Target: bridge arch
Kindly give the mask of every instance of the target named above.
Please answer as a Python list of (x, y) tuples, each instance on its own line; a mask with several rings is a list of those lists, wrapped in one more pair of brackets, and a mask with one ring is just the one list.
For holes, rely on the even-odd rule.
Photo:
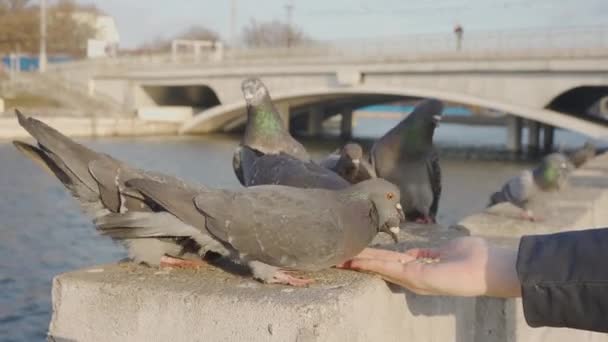
[(593, 113), (597, 115), (588, 116), (596, 104), (600, 112), (605, 110), (605, 99), (608, 98), (608, 86), (579, 86), (565, 91), (554, 98), (546, 107), (548, 109), (577, 116), (585, 116), (590, 119), (594, 118), (603, 122), (608, 123), (608, 114), (605, 119), (602, 119), (600, 113)]
[(142, 88), (143, 92), (158, 106), (187, 106), (202, 109), (207, 109), (221, 104), (216, 93), (211, 87), (204, 85), (143, 85)]
[[(341, 88), (335, 87), (324, 87), (295, 90), (281, 93), (273, 93), (273, 101), (278, 104), (287, 103), (291, 106), (313, 105), (320, 102), (332, 99), (346, 99), (361, 96), (376, 96), (420, 98), (437, 98), (442, 100), (498, 110), (507, 113), (526, 119), (532, 120), (552, 126), (578, 132), (593, 138), (608, 139), (608, 126), (598, 124), (548, 108), (544, 109), (535, 109), (519, 105), (514, 105), (499, 101), (486, 99), (461, 93), (414, 87), (371, 87), (362, 85), (358, 86)], [(211, 132), (222, 130), (227, 125), (234, 124), (235, 120), (243, 120), (245, 116), (245, 101), (240, 101), (233, 103), (221, 105), (203, 111), (192, 119), (181, 126), (180, 133), (185, 134), (191, 134)]]

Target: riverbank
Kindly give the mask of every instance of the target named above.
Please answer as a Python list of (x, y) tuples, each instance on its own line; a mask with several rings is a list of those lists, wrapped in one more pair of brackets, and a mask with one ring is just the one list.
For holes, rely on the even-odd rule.
[[(67, 136), (78, 137), (99, 137), (122, 136), (128, 137), (158, 135), (156, 136), (171, 135), (178, 135), (179, 123), (147, 121), (136, 118), (84, 118), (43, 116), (42, 120), (49, 125), (55, 128)], [(29, 135), (18, 123), (17, 119), (14, 117), (0, 117), (0, 139), (12, 139), (29, 137)]]
[[(375, 276), (335, 269), (309, 274), (318, 281), (309, 288), (294, 288), (259, 284), (237, 270), (233, 274), (210, 266), (197, 271), (175, 270), (160, 270), (129, 264), (96, 266), (56, 276), (53, 283), (53, 317), (50, 324), (50, 334), (57, 339), (74, 340), (158, 340), (187, 341), (201, 339), (210, 340), (287, 341), (366, 341), (370, 340), (393, 341), (411, 340), (416, 341), (608, 341), (607, 335), (570, 329), (530, 328), (525, 324), (520, 299), (424, 297), (387, 284)], [(570, 187), (562, 192), (540, 195), (533, 203), (535, 212), (546, 220), (539, 222), (525, 222), (516, 218), (512, 207), (505, 205), (494, 207), (466, 218), (453, 227), (407, 225), (402, 231), (400, 245), (388, 245), (384, 236), (374, 242), (391, 249), (404, 250), (412, 247), (435, 246), (455, 237), (471, 234), (485, 236), (515, 248), (521, 235), (608, 226), (608, 212), (604, 210), (608, 205), (608, 155), (604, 153), (574, 173)]]

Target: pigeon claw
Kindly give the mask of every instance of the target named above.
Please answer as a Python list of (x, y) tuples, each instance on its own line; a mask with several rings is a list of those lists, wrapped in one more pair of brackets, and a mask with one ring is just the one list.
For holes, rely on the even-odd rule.
[(436, 223), (434, 219), (432, 217), (428, 216), (424, 216), (422, 217), (416, 218), (415, 222), (421, 224), (432, 224)]
[(533, 222), (538, 222), (543, 220), (539, 217), (537, 217), (531, 212), (533, 211), (526, 210), (521, 213), (520, 216), (521, 219), (526, 220)]
[(174, 257), (167, 255), (165, 255), (160, 258), (160, 264), (159, 262), (160, 267), (180, 268), (187, 269), (198, 269), (207, 265), (207, 263), (202, 260), (195, 260), (185, 259)]
[(296, 287), (305, 287), (313, 283), (314, 283), (314, 279), (299, 277), (292, 275), (292, 272), (283, 270), (278, 270), (273, 276), (271, 280), (268, 281), (268, 283), (273, 284), (279, 284), (288, 285)]

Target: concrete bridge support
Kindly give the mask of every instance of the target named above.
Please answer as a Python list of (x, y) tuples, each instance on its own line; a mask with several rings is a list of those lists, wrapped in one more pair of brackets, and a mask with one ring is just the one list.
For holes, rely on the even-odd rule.
[(309, 136), (317, 136), (321, 133), (322, 129), (322, 124), (324, 117), (324, 112), (322, 107), (318, 106), (312, 106), (309, 111), (307, 123), (307, 129), (306, 134)]
[(531, 120), (528, 120), (528, 152), (531, 154), (536, 154), (539, 152), (540, 140), (540, 128), (541, 126), (539, 122)]
[(508, 118), (507, 125), (507, 149), (513, 153), (517, 153), (521, 152), (522, 148), (522, 135), (523, 119), (519, 117), (510, 115)]
[(554, 133), (555, 129), (553, 126), (547, 125), (543, 125), (543, 146), (544, 152), (548, 153), (552, 151), (553, 150), (554, 140)]
[(280, 103), (275, 103), (276, 108), (280, 114), (285, 127), (288, 131), (290, 128), (290, 107), (288, 102), (278, 102)]
[(353, 108), (351, 107), (344, 107), (341, 111), (341, 126), (340, 135), (342, 139), (347, 140), (352, 138), (352, 134), (353, 112)]

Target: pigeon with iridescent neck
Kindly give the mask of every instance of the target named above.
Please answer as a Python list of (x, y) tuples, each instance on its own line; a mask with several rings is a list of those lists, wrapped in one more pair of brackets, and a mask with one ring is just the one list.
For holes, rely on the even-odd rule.
[(544, 157), (540, 165), (532, 170), (524, 170), (517, 176), (507, 181), (503, 186), (500, 191), (496, 192), (491, 195), (488, 207), (499, 203), (508, 202), (522, 209), (521, 218), (526, 220), (537, 221), (538, 219), (529, 208), (529, 202), (537, 193), (558, 190), (566, 184), (568, 176), (574, 167), (562, 153), (554, 153)]
[(401, 193), (401, 202), (408, 220), (424, 223), (435, 223), (441, 191), (441, 171), (438, 156), (433, 144), (433, 137), (435, 129), (442, 116), (443, 105), (439, 100), (431, 99), (419, 103), (409, 115), (377, 141), (373, 145), (370, 156), (373, 167), (378, 177), (386, 179), (399, 186)]
[(243, 167), (248, 167), (248, 165), (242, 165), (241, 156), (242, 146), (246, 146), (261, 155), (276, 154), (284, 153), (306, 162), (310, 161), (310, 157), (303, 145), (293, 138), (285, 127), (284, 123), (279, 113), (273, 103), (267, 89), (260, 79), (256, 78), (250, 78), (242, 82), (242, 90), (247, 106), (247, 122), (244, 135), (239, 147), (236, 150), (233, 157), (233, 165), (235, 173), (243, 186)]

